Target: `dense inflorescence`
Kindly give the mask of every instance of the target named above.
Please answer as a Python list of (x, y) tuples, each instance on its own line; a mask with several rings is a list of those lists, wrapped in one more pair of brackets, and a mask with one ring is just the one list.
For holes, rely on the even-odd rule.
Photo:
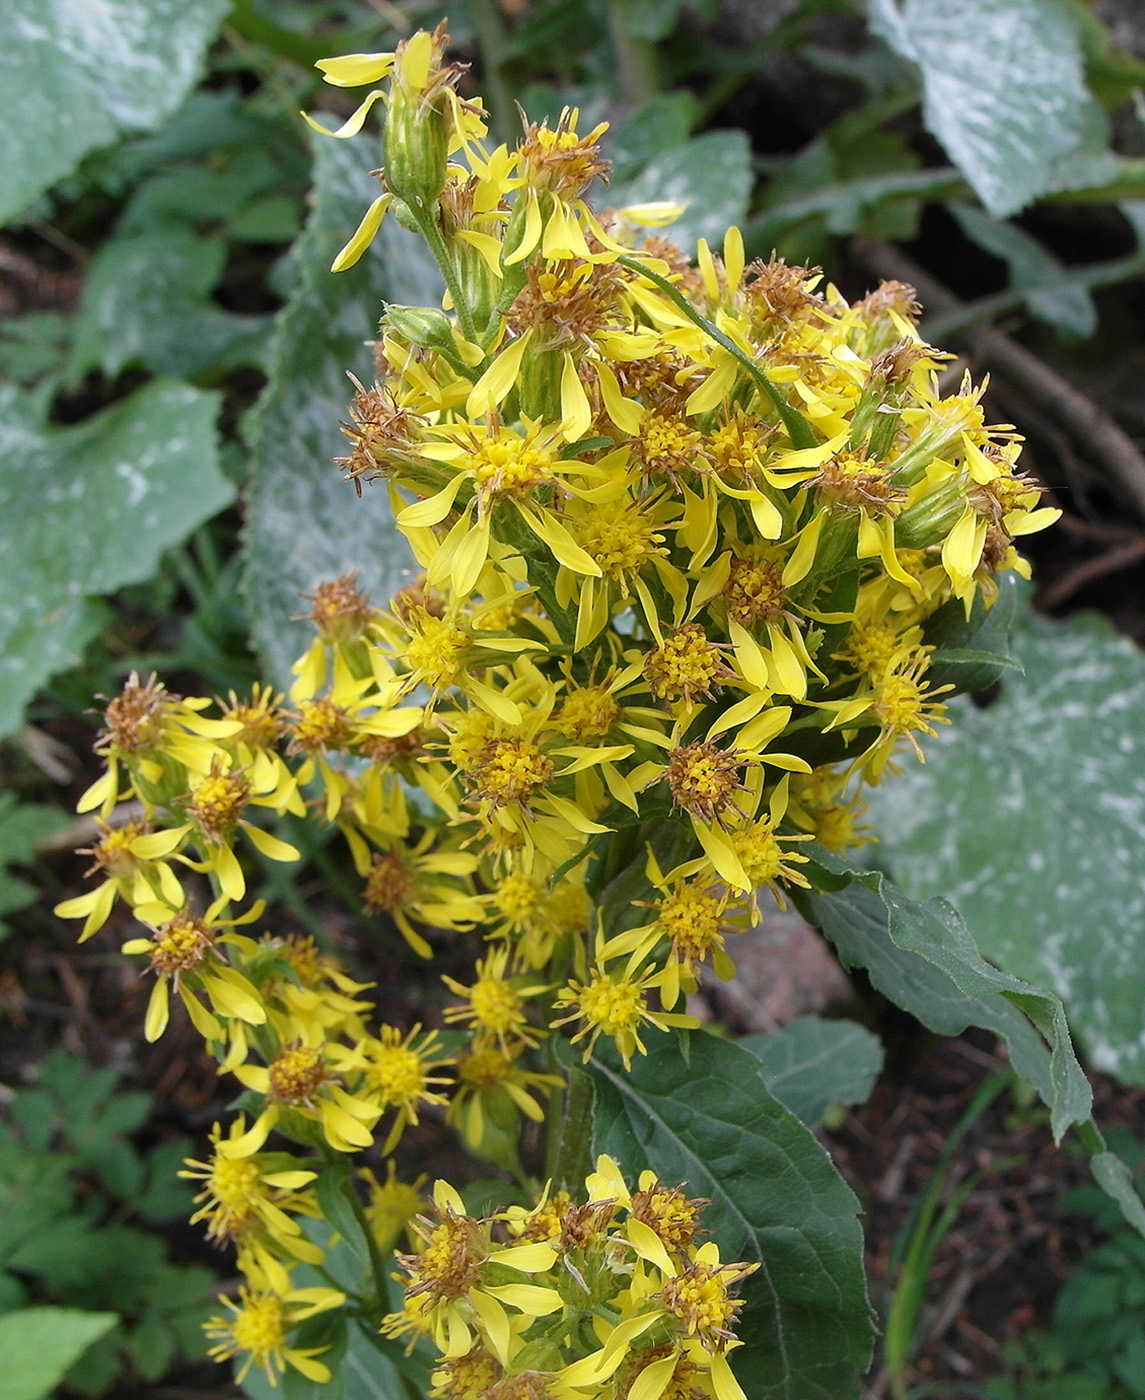
[[(920, 341), (911, 289), (890, 283), (850, 305), (811, 268), (748, 260), (734, 228), (718, 254), (701, 241), (695, 262), (658, 232), (676, 213), (667, 205), (592, 212), (584, 190), (608, 168), (571, 110), (553, 127), (529, 124), (516, 149), (486, 149), (481, 108), (459, 99), (441, 33), (416, 35), (393, 54), (332, 59), (319, 66), (342, 87), (389, 79), (334, 136), (354, 134), (379, 99), (387, 110), (384, 188), (334, 267), (360, 258), (388, 210), (425, 236), (447, 280), (446, 308), (386, 307), (375, 347), (376, 383), (355, 386), (340, 466), (369, 509), (388, 504), (421, 572), (381, 609), (347, 575), (318, 584), (310, 598), (316, 639), (297, 664), (289, 698), (261, 687), (218, 708), (134, 675), (108, 708), (98, 746), (107, 770), (80, 803), (106, 823), (93, 852), (98, 885), (58, 908), (95, 934), (120, 899), (152, 930), (124, 945), (155, 973), (146, 1034), (164, 1032), (172, 990), (253, 1107), (194, 1169), (211, 1235), (234, 1241), (249, 1286), (230, 1321), (216, 1320), (217, 1353), (322, 1375), (324, 1364), (284, 1340), (298, 1320), (342, 1301), (337, 1291), (292, 1289), (290, 1268), (322, 1256), (295, 1219), (317, 1211), (305, 1166), (265, 1150), (271, 1131), (346, 1154), (380, 1142), (387, 1154), (424, 1109), (442, 1110), (476, 1151), (522, 1117), (539, 1122), (560, 1079), (547, 1046), (560, 1030), (590, 1053), (603, 1039), (629, 1064), (652, 1030), (694, 1024), (680, 1008), (706, 966), (730, 978), (735, 939), (758, 918), (757, 893), (807, 885), (807, 841), (840, 850), (864, 842), (860, 786), (882, 780), (896, 750), (934, 732), (951, 687), (931, 680), (927, 623), (941, 607), (991, 606), (1001, 572), (1026, 569), (1012, 542), (1053, 517), (1018, 470), (1019, 438), (985, 424), (977, 390), (940, 391), (943, 356)], [(615, 1342), (568, 1364), (557, 1391), (521, 1378), (534, 1322), (502, 1326), (502, 1302), (513, 1299), (512, 1245), (498, 1251), (446, 1193), (441, 1224), (460, 1253), (431, 1286), (426, 1253), (409, 1256), (409, 1322), (446, 1338), (442, 1395), (729, 1394), (722, 1342), (731, 1312), (693, 1302), (733, 1277), (704, 1251), (653, 1243), (628, 1217), (625, 1292), (611, 1336), (633, 1341), (655, 1298), (639, 1375)], [(244, 842), (274, 862), (301, 858), (265, 821), (288, 814), (337, 827), (349, 846), (366, 913), (388, 921), (421, 958), (441, 939), (485, 940), (470, 982), (447, 977), (452, 1033), (374, 1024), (364, 990), (307, 940), (246, 934)], [(386, 1210), (373, 1201), (390, 1243), (409, 1215)], [(593, 1237), (609, 1261), (619, 1247), (602, 1215)], [(461, 1351), (460, 1298), (482, 1339)], [(553, 1306), (567, 1306), (575, 1270), (552, 1281)], [(216, 897), (200, 909), (191, 894), (206, 876)]]

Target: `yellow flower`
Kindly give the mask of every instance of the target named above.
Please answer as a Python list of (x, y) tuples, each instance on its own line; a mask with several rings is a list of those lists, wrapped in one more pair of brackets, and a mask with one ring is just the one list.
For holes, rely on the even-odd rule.
[(646, 1024), (664, 1032), (671, 1027), (695, 1028), (699, 1023), (692, 1016), (655, 1010), (648, 1005), (648, 994), (664, 986), (667, 975), (665, 971), (655, 972), (650, 967), (637, 974), (631, 965), (624, 973), (612, 974), (598, 967), (591, 970), (588, 981), (584, 983), (572, 979), (556, 1000), (556, 1008), (576, 1008), (570, 1014), (552, 1023), (556, 1027), (576, 1020), (583, 1023), (572, 1039), (573, 1043), (589, 1036), (583, 1058), (587, 1061), (602, 1033), (612, 1040), (626, 1067), (630, 1069), (632, 1053), (647, 1054), (647, 1049), (639, 1033)]
[(392, 1251), (404, 1229), (412, 1249), (416, 1246), (416, 1238), (410, 1229), (410, 1223), (424, 1206), (423, 1188), (426, 1178), (423, 1173), (412, 1183), (397, 1179), (395, 1160), (391, 1158), (387, 1163), (386, 1181), (380, 1181), (370, 1168), (361, 1168), (357, 1174), (366, 1184), (369, 1197), (364, 1209), (379, 1249), (385, 1252)]
[(667, 1310), (684, 1323), (689, 1335), (697, 1336), (709, 1352), (720, 1352), (735, 1335), (730, 1329), (743, 1302), (729, 1296), (728, 1289), (756, 1269), (758, 1265), (720, 1264), (718, 1246), (709, 1240), (698, 1249), (693, 1260), (664, 1286), (662, 1297)]
[[(630, 1192), (615, 1161), (602, 1156), (585, 1184), (587, 1201), (547, 1190), (533, 1207), (511, 1206), (499, 1216), (481, 1219), (467, 1214), (458, 1194), (442, 1181), (435, 1186), (436, 1221), (425, 1217), (419, 1224), (426, 1248), (403, 1258), (405, 1307), (385, 1320), (382, 1331), (392, 1336), (430, 1334), (443, 1356), (434, 1376), (435, 1394), (460, 1400), (536, 1400), (585, 1394), (677, 1400), (744, 1400), (725, 1355), (739, 1344), (732, 1332), (740, 1302), (728, 1291), (758, 1266), (745, 1263), (722, 1265), (714, 1244), (695, 1246), (703, 1200), (689, 1200), (680, 1189), (664, 1186), (651, 1171), (642, 1174), (637, 1192)], [(504, 1225), (514, 1241), (508, 1248), (497, 1246), (494, 1228)], [(529, 1282), (513, 1282), (511, 1269), (527, 1275)]]
[(318, 1313), (343, 1305), (346, 1296), (337, 1290), (323, 1287), (293, 1289), (284, 1295), (255, 1291), (244, 1286), (240, 1288), (238, 1303), (223, 1296), (219, 1299), (230, 1312), (230, 1317), (215, 1316), (204, 1325), (208, 1338), (215, 1341), (208, 1354), (220, 1362), (246, 1353), (235, 1376), (240, 1385), (253, 1366), (261, 1367), (271, 1385), (275, 1385), (289, 1365), (314, 1382), (329, 1382), (332, 1374), (329, 1367), (314, 1359), (329, 1348), (298, 1349), (287, 1345), (288, 1334), (297, 1324)]
[(547, 990), (545, 983), (521, 987), (518, 980), (506, 976), (510, 953), (509, 947), (502, 946), (491, 951), (484, 960), (477, 960), (475, 983), (467, 987), (446, 975), (442, 979), (448, 987), (467, 1004), (445, 1009), (444, 1016), (447, 1022), (469, 1022), (479, 1042), (495, 1041), (505, 1054), (508, 1039), (534, 1047), (545, 1033), (530, 1023), (525, 1013), (525, 1000)]
[(448, 1100), (434, 1088), (452, 1082), (446, 1077), (434, 1075), (432, 1071), (454, 1064), (453, 1056), (441, 1053), (439, 1033), (432, 1030), (421, 1035), (421, 1025), (416, 1025), (404, 1036), (393, 1026), (383, 1025), (377, 1037), (367, 1036), (352, 1049), (337, 1047), (332, 1052), (333, 1062), (343, 1072), (357, 1074), (361, 1083), (360, 1094), (376, 1107), (377, 1115), (396, 1108), (396, 1116), (381, 1151), (391, 1153), (408, 1123), (418, 1123), (419, 1108), (432, 1104), (445, 1104)]
[[(238, 936), (226, 931), (261, 917), (266, 901), (258, 901), (245, 915), (225, 920), (218, 917), (229, 901), (225, 894), (198, 917), (188, 905), (156, 929), (150, 938), (129, 939), (120, 950), (129, 954), (146, 954), (157, 979), (150, 998), (145, 1020), (145, 1037), (151, 1042), (162, 1036), (169, 1020), (169, 984), (176, 989), (195, 1027), (209, 1041), (222, 1040), (224, 1033), (220, 1023), (233, 1019), (260, 1026), (266, 1021), (266, 1010), (256, 988), (223, 957), (223, 947)], [(209, 1013), (193, 993), (203, 990), (212, 1008)]]
[(518, 1061), (526, 1045), (509, 1043), (506, 1047), (475, 1041), (470, 1051), (461, 1055), (457, 1063), (457, 1081), (447, 1112), (447, 1121), (457, 1127), (470, 1147), (476, 1151), (480, 1149), (487, 1118), (504, 1121), (504, 1110), (510, 1105), (531, 1120), (540, 1123), (545, 1117), (540, 1100), (548, 1096), (552, 1088), (560, 1088), (563, 1082), (558, 1076), (528, 1071), (519, 1066)]
[[(508, 1365), (519, 1345), (520, 1332), (536, 1317), (546, 1317), (563, 1308), (561, 1296), (552, 1286), (499, 1281), (516, 1273), (545, 1274), (557, 1258), (551, 1245), (524, 1240), (504, 1246), (493, 1241), (490, 1220), (478, 1220), (466, 1214), (462, 1200), (453, 1188), (439, 1179), (433, 1192), (438, 1224), (424, 1218), (418, 1221), (425, 1247), (418, 1253), (399, 1257), (407, 1276), (406, 1300), (428, 1299), (423, 1315), (439, 1348), (450, 1361), (470, 1351), (474, 1328), (480, 1329), (488, 1349), (502, 1365)], [(481, 1275), (491, 1266), (489, 1282)], [(506, 1308), (512, 1308), (516, 1315), (512, 1320)]]
[(266, 1103), (250, 1128), (237, 1136), (219, 1141), (217, 1155), (237, 1159), (258, 1153), (275, 1127), (290, 1128), (296, 1119), (318, 1125), (326, 1142), (336, 1151), (349, 1152), (372, 1145), (372, 1127), (384, 1109), (368, 1094), (348, 1092), (338, 1080), (345, 1053), (343, 1047), (322, 1041), (315, 1043), (296, 1042), (283, 1045), (265, 1067), (247, 1063), (234, 1066), (232, 1071), (245, 1087), (264, 1096)]
[[(208, 1222), (207, 1237), (215, 1242), (233, 1241), (241, 1247), (264, 1246), (312, 1264), (321, 1263), (325, 1252), (306, 1238), (294, 1215), (317, 1217), (320, 1213), (314, 1193), (305, 1189), (316, 1179), (316, 1172), (296, 1168), (281, 1156), (225, 1157), (216, 1151), (209, 1161), (187, 1160), (179, 1176), (203, 1183), (194, 1201), (199, 1208), (189, 1223)], [(246, 1133), (245, 1118), (241, 1114), (231, 1122), (228, 1138), (232, 1141)], [(223, 1139), (220, 1126), (216, 1123), (209, 1139), (216, 1148)]]
[(432, 950), (426, 939), (414, 928), (414, 923), (438, 929), (468, 930), (481, 918), (481, 903), (466, 887), (465, 879), (478, 865), (474, 856), (444, 846), (434, 849), (441, 833), (430, 826), (413, 846), (390, 840), (385, 851), (373, 853), (365, 876), (363, 903), (366, 913), (390, 916), (409, 945), (420, 957), (431, 958)]
[(209, 699), (185, 699), (169, 693), (153, 674), (145, 683), (133, 671), (121, 692), (107, 704), (104, 714), (105, 727), (96, 739), (96, 750), (107, 764), (106, 773), (82, 794), (76, 809), (82, 813), (98, 807), (106, 818), (120, 797), (119, 772), (121, 764), (129, 771), (130, 787), (148, 807), (167, 804), (176, 793), (186, 774), (206, 774), (221, 751), (218, 741), (236, 735), (243, 727), (238, 721), (203, 718), (198, 712), (210, 706)]
[(182, 831), (153, 831), (149, 822), (132, 820), (117, 827), (101, 822), (102, 834), (96, 846), (80, 851), (95, 858), (87, 874), (103, 873), (105, 877), (102, 883), (88, 893), (59, 903), (52, 912), (63, 918), (86, 918), (78, 941), (84, 942), (105, 924), (118, 897), (130, 905), (138, 918), (148, 923), (162, 923), (184, 905), (185, 899), (183, 889), (165, 857), (173, 853), (182, 840)]
[(502, 425), (495, 410), (517, 377), (528, 336), (518, 339), (498, 357), (470, 392), (475, 412), (485, 413), (485, 425), (443, 425), (434, 430), (441, 442), (423, 447), (424, 455), (456, 469), (443, 490), (400, 511), (396, 521), (403, 533), (437, 526), (462, 505), (427, 567), (428, 582), (435, 587), (449, 584), (458, 598), (472, 593), (490, 554), (494, 514), (506, 510), (549, 551), (555, 561), (578, 574), (600, 576), (600, 568), (573, 538), (558, 516), (544, 501), (553, 490), (576, 494), (578, 478), (599, 479), (600, 470), (584, 461), (561, 458), (556, 430), (545, 430), (540, 422), (526, 422), (524, 434)]

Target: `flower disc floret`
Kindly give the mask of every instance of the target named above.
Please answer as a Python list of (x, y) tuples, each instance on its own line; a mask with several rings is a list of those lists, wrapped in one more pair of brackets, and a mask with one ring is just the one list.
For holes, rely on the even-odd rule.
[(805, 877), (792, 867), (792, 863), (805, 863), (809, 858), (793, 850), (785, 850), (780, 843), (807, 840), (805, 836), (778, 836), (770, 822), (762, 821), (734, 833), (732, 843), (736, 854), (753, 887), (758, 888), (781, 879), (806, 887), (808, 883)]
[(896, 485), (890, 473), (881, 465), (853, 452), (841, 452), (829, 459), (818, 473), (806, 482), (807, 488), (814, 488), (821, 499), (852, 512), (862, 511), (870, 515), (890, 515), (906, 496), (906, 490)]
[(570, 689), (565, 696), (560, 710), (554, 717), (553, 723), (563, 734), (577, 741), (605, 736), (617, 723), (621, 715), (621, 706), (604, 685)]
[(495, 1039), (504, 1049), (508, 1035), (525, 1042), (534, 1043), (538, 1033), (529, 1023), (525, 1013), (526, 997), (541, 991), (540, 987), (521, 988), (511, 979), (506, 977), (509, 950), (502, 946), (476, 965), (476, 980), (468, 988), (447, 976), (443, 978), (447, 986), (465, 1001), (465, 1005), (445, 1009), (445, 1019), (450, 1022), (465, 1021), (470, 1023), (479, 1037)]
[(239, 724), (243, 727), (234, 737), (234, 743), (258, 750), (266, 750), (273, 747), (285, 732), (286, 722), (281, 709), (282, 695), (256, 683), (249, 699), (239, 699), (232, 690), (228, 702), (220, 707), (225, 718)]
[(483, 511), (488, 509), (500, 498), (525, 499), (539, 486), (552, 480), (555, 457), (552, 452), (537, 443), (535, 429), (523, 438), (509, 434), (475, 440), (470, 461), (476, 492)]
[(491, 1388), (503, 1374), (503, 1366), (483, 1347), (477, 1346), (463, 1356), (444, 1361), (433, 1373), (434, 1393), (450, 1400), (486, 1400)]
[(313, 1109), (316, 1096), (329, 1078), (322, 1047), (294, 1046), (282, 1049), (272, 1060), (268, 1068), (270, 1097), (280, 1103), (290, 1106), (304, 1105)]
[(251, 783), (242, 771), (226, 771), (223, 759), (215, 759), (212, 764), (209, 774), (193, 788), (181, 805), (207, 841), (225, 843), (233, 832), (251, 795)]
[(723, 591), (729, 618), (746, 627), (751, 627), (758, 621), (775, 622), (785, 614), (787, 594), (782, 579), (782, 570), (777, 564), (759, 559), (737, 558), (731, 561), (729, 577)]
[(553, 774), (553, 764), (535, 740), (517, 737), (490, 739), (481, 751), (473, 770), (472, 778), (476, 795), (487, 800), (493, 809), (513, 802), (527, 806), (534, 792), (550, 780)]
[(578, 136), (576, 129), (578, 114), (576, 109), (564, 108), (555, 129), (543, 124), (527, 123), (524, 136), (518, 146), (518, 168), (525, 182), (535, 191), (554, 194), (563, 199), (575, 198), (596, 177), (606, 178), (611, 168), (595, 143), (607, 128), (607, 123), (600, 124), (584, 136)]
[(700, 695), (712, 699), (720, 688), (720, 681), (734, 678), (734, 673), (725, 664), (720, 644), (708, 641), (703, 628), (695, 623), (686, 623), (667, 636), (663, 643), (650, 651), (644, 664), (644, 672), (654, 696), (659, 699), (671, 701), (681, 699), (692, 705)]
[(324, 640), (334, 643), (355, 642), (363, 636), (373, 617), (373, 612), (368, 595), (356, 586), (358, 570), (353, 569), (335, 579), (318, 584), (313, 594), (304, 595), (313, 604), (308, 617)]
[(478, 1221), (466, 1215), (459, 1215), (447, 1206), (439, 1223), (435, 1225), (423, 1218), (421, 1232), (426, 1246), (419, 1254), (399, 1256), (399, 1261), (413, 1280), (407, 1290), (408, 1295), (428, 1294), (437, 1300), (459, 1298), (477, 1283), (481, 1268), (489, 1253), (488, 1233)]
[(683, 1255), (693, 1245), (699, 1226), (700, 1213), (709, 1202), (706, 1198), (688, 1198), (680, 1187), (669, 1187), (657, 1182), (632, 1194), (630, 1212), (633, 1218), (649, 1226), (659, 1237), (670, 1251)]
[(407, 619), (410, 633), (402, 658), (409, 669), (410, 679), (414, 684), (423, 684), (434, 690), (441, 690), (455, 683), (463, 672), (465, 656), (471, 645), (471, 638), (464, 630), (448, 619), (434, 616), (423, 607), (411, 609)]
[(666, 476), (674, 480), (683, 472), (709, 470), (710, 464), (703, 443), (703, 435), (682, 416), (654, 411), (645, 416), (641, 423), (638, 437), (633, 444), (634, 452), (647, 476)]
[[(757, 1267), (734, 1264), (722, 1265), (698, 1258), (674, 1278), (668, 1280), (661, 1294), (665, 1307), (686, 1326), (689, 1335), (698, 1336), (705, 1348), (712, 1352), (722, 1351), (727, 1342), (735, 1339), (731, 1327), (743, 1302), (728, 1295), (729, 1287)], [(714, 1247), (706, 1245), (700, 1254), (714, 1253)]]
[(180, 973), (192, 971), (197, 968), (211, 955), (213, 940), (210, 924), (184, 910), (154, 932), (148, 952), (153, 970), (160, 975), (177, 979)]
[(629, 574), (638, 573), (650, 559), (667, 556), (663, 534), (658, 532), (655, 521), (647, 511), (647, 504), (612, 502), (592, 506), (574, 522), (579, 544), (598, 566), (604, 576), (616, 580), (625, 580)]
[(845, 644), (842, 656), (853, 663), (859, 673), (876, 684), (887, 674), (901, 647), (900, 634), (885, 623), (874, 622), (867, 624), (857, 623), (853, 626)]
[(115, 751), (130, 756), (157, 745), (162, 735), (162, 720), (165, 708), (172, 698), (154, 674), (142, 684), (136, 672), (132, 673), (121, 692), (108, 703), (104, 713), (105, 728), (96, 740), (97, 752)]
[(287, 751), (292, 754), (338, 751), (349, 747), (353, 736), (353, 719), (350, 713), (327, 697), (301, 700), (291, 723), (291, 740)]
[(664, 775), (675, 805), (693, 817), (708, 824), (715, 823), (721, 824), (735, 807), (735, 793), (743, 788), (738, 776), (744, 760), (736, 751), (722, 751), (714, 741), (708, 740), (672, 749)]
[(656, 930), (671, 940), (673, 952), (688, 967), (703, 961), (710, 949), (723, 947), (722, 929), (726, 900), (718, 891), (684, 883), (679, 885), (660, 902), (656, 922)]
[(366, 912), (372, 914), (384, 913), (391, 914), (406, 907), (413, 901), (417, 888), (416, 876), (408, 861), (397, 851), (374, 854), (363, 892), (363, 904)]
[(143, 821), (130, 821), (117, 828), (105, 828), (99, 841), (94, 847), (82, 849), (78, 854), (90, 854), (93, 858), (93, 864), (86, 873), (90, 875), (102, 871), (112, 879), (125, 880), (133, 878), (142, 863), (141, 859), (132, 849), (134, 842), (152, 832), (150, 823)]

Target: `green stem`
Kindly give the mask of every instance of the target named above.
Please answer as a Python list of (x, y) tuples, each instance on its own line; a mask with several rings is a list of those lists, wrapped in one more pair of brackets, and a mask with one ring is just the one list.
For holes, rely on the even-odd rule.
[(941, 1194), (956, 1152), (968, 1130), (1012, 1080), (1011, 1071), (1001, 1071), (989, 1076), (982, 1084), (948, 1139), (917, 1211), (887, 1316), (884, 1344), (884, 1356), (894, 1400), (903, 1400), (907, 1393), (906, 1372), (914, 1347), (918, 1318), (924, 1301), (929, 1265), (942, 1239), (949, 1230), (965, 1197), (982, 1172), (960, 1186), (936, 1223), (935, 1218)]
[(591, 1141), (593, 1098), (593, 1088), (589, 1076), (581, 1070), (571, 1070), (568, 1075), (568, 1086), (565, 1092), (559, 1131), (555, 1137), (555, 1151), (552, 1155), (550, 1170), (554, 1190), (575, 1189), (578, 1183), (582, 1183), (591, 1169)]
[(622, 256), (616, 260), (622, 265), (652, 282), (675, 306), (741, 365), (772, 402), (795, 448), (799, 450), (818, 446), (819, 442), (811, 426), (804, 417), (787, 402), (762, 368), (724, 333), (711, 322), (666, 279), (634, 259)]
[(468, 0), (468, 10), (474, 26), (484, 62), (483, 87), (489, 94), (491, 122), (495, 135), (508, 142), (512, 138), (514, 98), (504, 71), (504, 54), (506, 46), (506, 32), (496, 5), (490, 0)]
[(609, 28), (618, 65), (622, 100), (625, 106), (635, 107), (655, 96), (660, 89), (656, 48), (654, 42), (631, 33), (625, 22), (625, 11), (629, 8), (630, 0), (609, 0)]
[[(352, 1178), (347, 1178), (341, 1194), (349, 1205), (366, 1243), (379, 1306), (384, 1310), (388, 1295), (385, 1257), (379, 1248), (370, 1223), (363, 1206), (352, 1184)], [(338, 1159), (332, 1149), (325, 1146), (321, 1149), (323, 1159), (328, 1166), (336, 1166)]]
[(463, 290), (439, 227), (433, 210), (416, 209), (411, 205), (410, 210), (438, 265), (451, 297), (456, 315), (463, 334), (468, 341), (476, 344), (477, 334), (470, 310), (463, 295)]

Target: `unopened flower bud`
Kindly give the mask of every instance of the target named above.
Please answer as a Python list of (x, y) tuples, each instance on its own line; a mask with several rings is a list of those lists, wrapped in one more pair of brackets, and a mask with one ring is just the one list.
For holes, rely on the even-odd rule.
[(443, 28), (432, 34), (422, 30), (398, 48), (385, 124), (386, 182), (388, 189), (418, 214), (434, 206), (445, 185), (448, 148), (447, 92), (454, 74), (442, 69), (441, 58), (446, 41)]
[(416, 347), (424, 349), (434, 349), (452, 354), (455, 344), (450, 320), (441, 309), (387, 304), (383, 322), (384, 328), (393, 332), (403, 340)]

